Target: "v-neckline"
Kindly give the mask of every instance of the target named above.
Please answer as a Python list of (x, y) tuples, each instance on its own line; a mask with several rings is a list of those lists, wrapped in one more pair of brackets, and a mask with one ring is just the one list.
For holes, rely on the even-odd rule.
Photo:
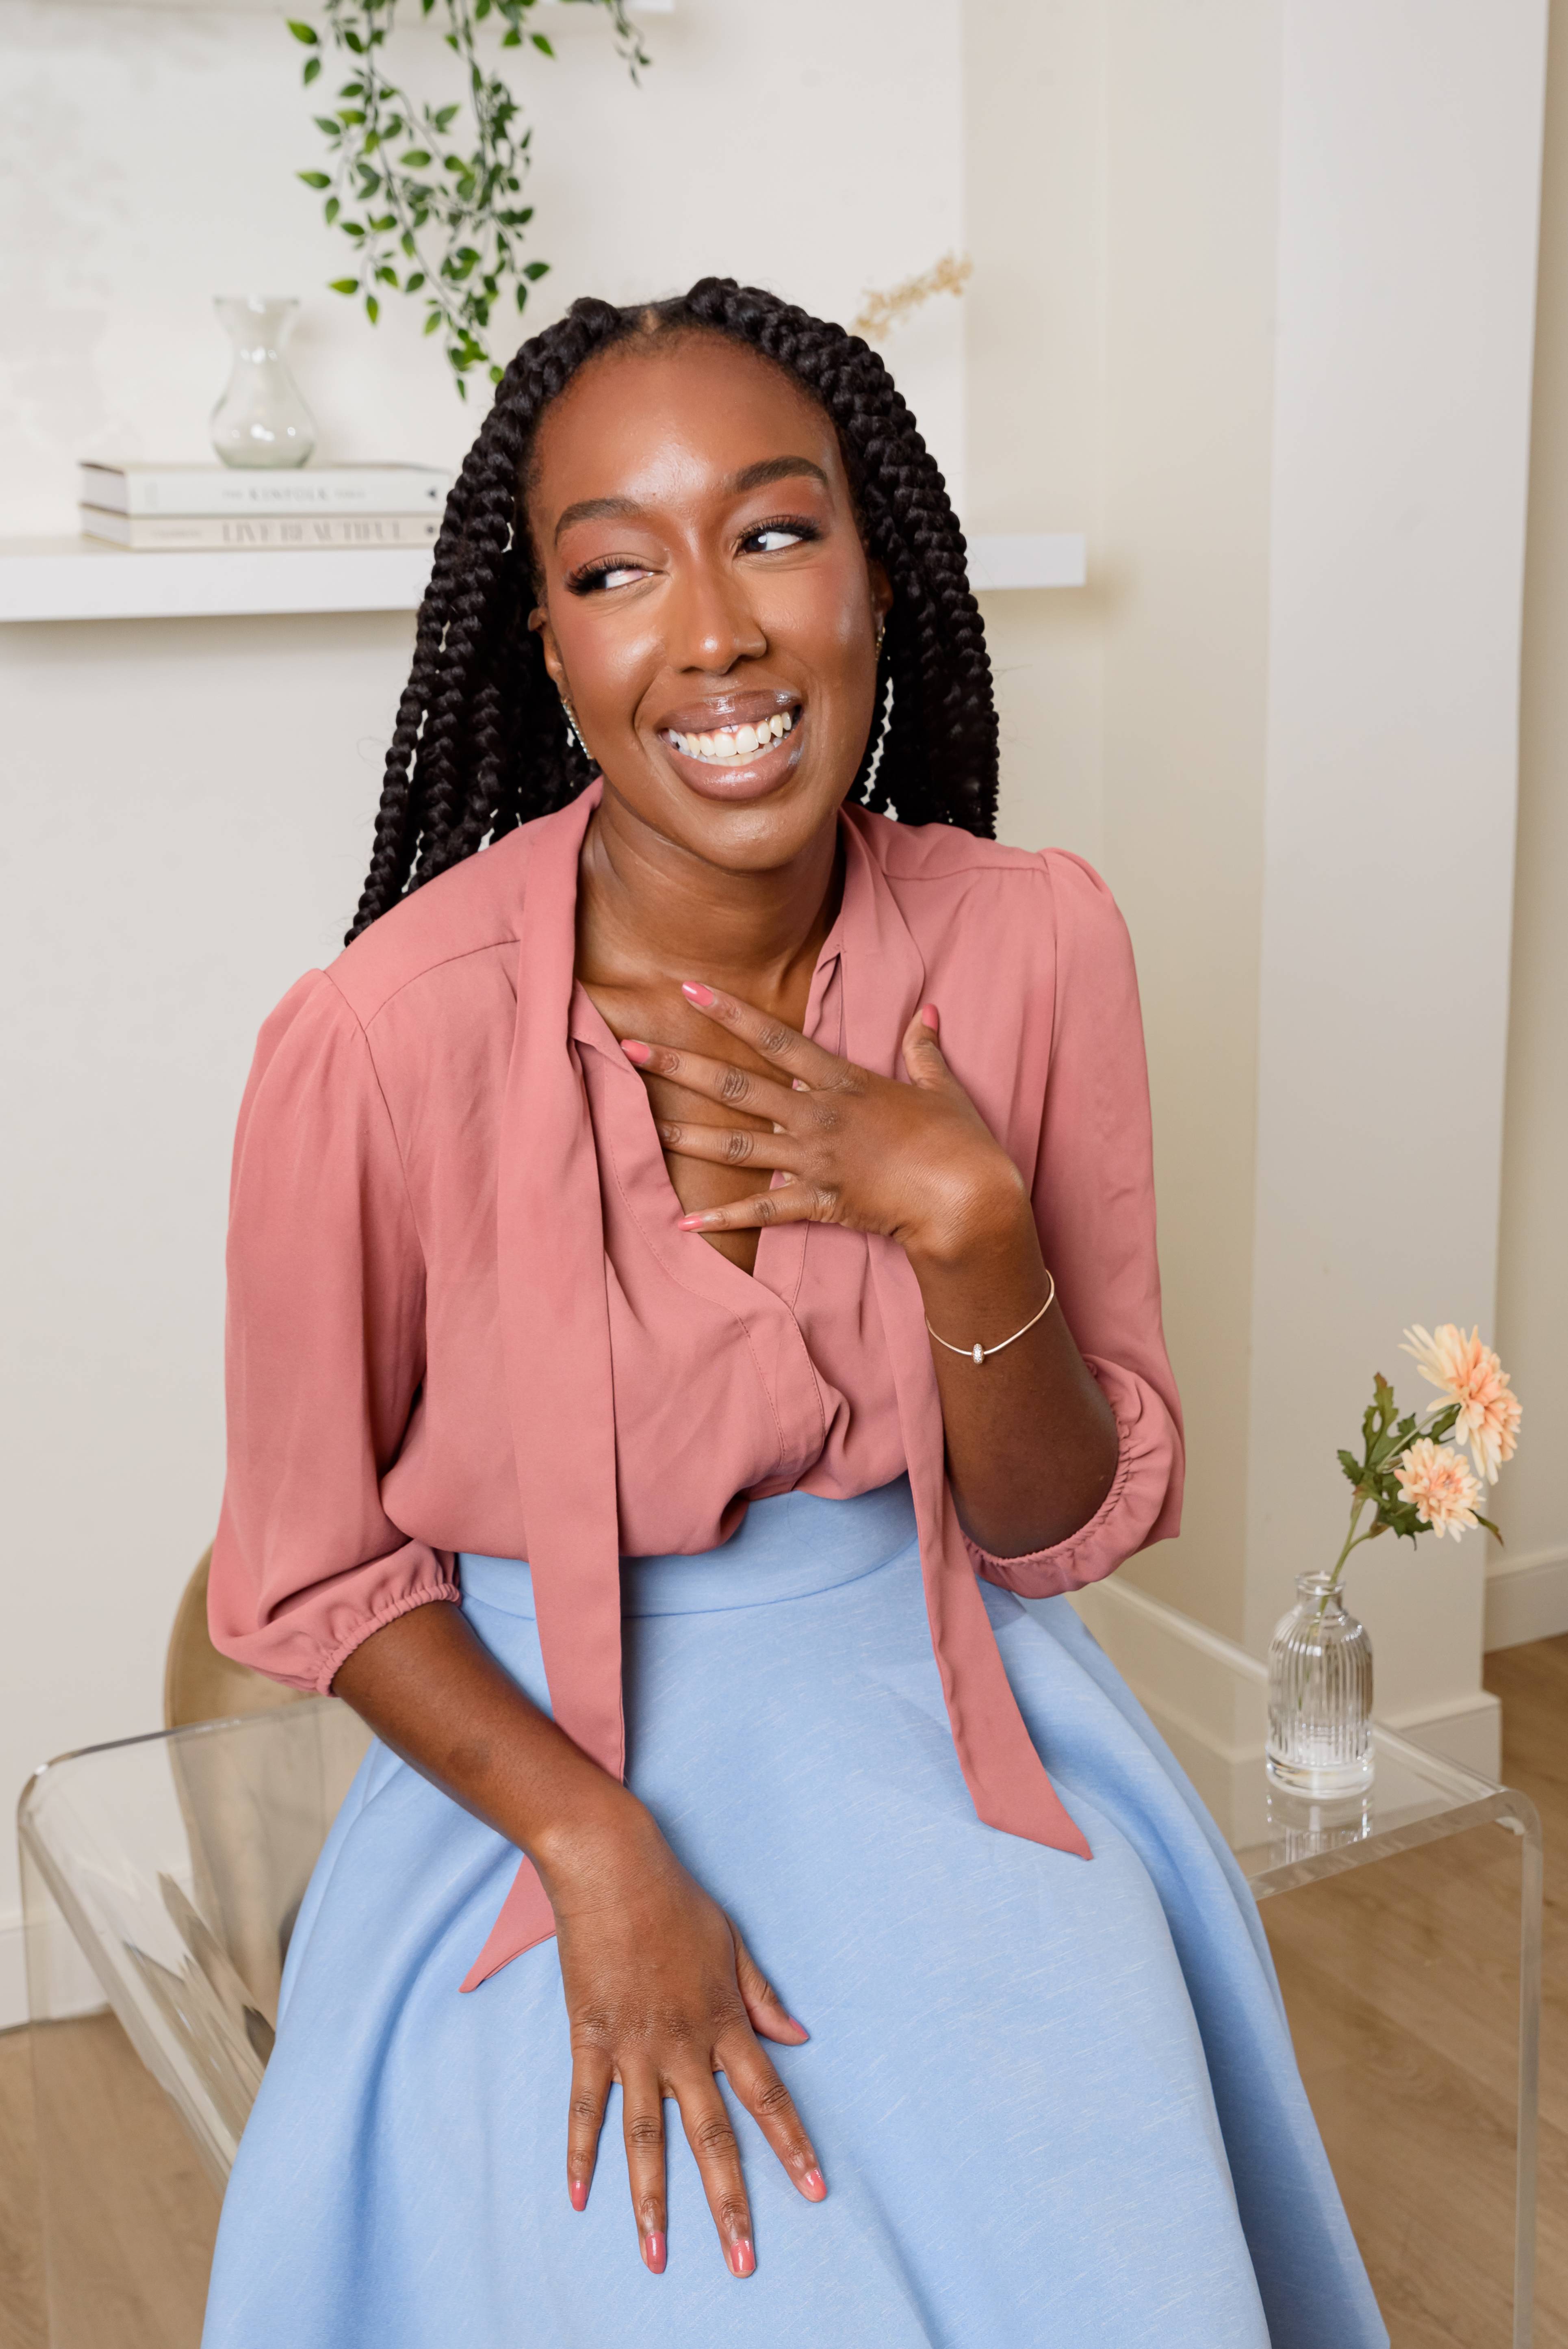
[[(747, 1283), (748, 1294), (761, 1289), (780, 1303), (786, 1302), (785, 1291), (774, 1281), (761, 1277), (765, 1247), (769, 1261), (780, 1252), (789, 1234), (802, 1232), (802, 1240), (790, 1243), (797, 1251), (803, 1245), (803, 1228), (799, 1224), (759, 1226), (758, 1248), (749, 1273), (698, 1232), (680, 1232), (678, 1219), (687, 1212), (678, 1196), (668, 1170), (645, 1084), (624, 1054), (614, 1031), (573, 968), (568, 1031), (591, 1044), (636, 1084), (645, 1132), (676, 1225), (677, 1240), (695, 1242), (728, 1274)], [(821, 1015), (822, 1001), (842, 951), (846, 905), (850, 894), (849, 869), (850, 843), (845, 843), (846, 866), (839, 905), (813, 968), (802, 1031), (810, 1039)], [(573, 884), (580, 886), (580, 852)], [(842, 1050), (842, 1037), (836, 1047), (828, 1048)]]
[[(787, 1294), (774, 1272), (773, 1259), (787, 1251), (799, 1255), (806, 1228), (797, 1223), (759, 1226), (757, 1254), (749, 1273), (697, 1231), (681, 1232), (678, 1219), (686, 1213), (669, 1174), (647, 1090), (636, 1070), (624, 1058), (614, 1032), (581, 979), (573, 976), (569, 1032), (597, 1050), (611, 1067), (636, 1087), (642, 1142), (648, 1150), (678, 1242), (692, 1242), (722, 1268), (722, 1275), (745, 1282), (748, 1295), (761, 1291), (783, 1304)], [(806, 1017), (808, 1035), (820, 1015), (821, 1001), (841, 951), (840, 915), (824, 943), (814, 968)], [(787, 1286), (798, 1288), (798, 1274)]]

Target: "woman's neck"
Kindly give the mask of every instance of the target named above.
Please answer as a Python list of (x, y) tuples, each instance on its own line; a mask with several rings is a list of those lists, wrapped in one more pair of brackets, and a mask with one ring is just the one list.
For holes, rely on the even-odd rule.
[(580, 869), (577, 927), (577, 974), (591, 994), (625, 997), (696, 978), (722, 988), (799, 1025), (820, 950), (836, 915), (841, 885), (836, 817), (785, 867), (753, 873), (719, 867), (659, 833), (630, 812), (608, 786), (587, 832)]

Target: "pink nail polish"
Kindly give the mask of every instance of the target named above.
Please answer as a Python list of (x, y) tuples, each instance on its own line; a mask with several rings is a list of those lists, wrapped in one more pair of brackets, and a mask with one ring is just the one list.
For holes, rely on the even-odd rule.
[(935, 1004), (927, 1004), (922, 1007), (920, 1017), (924, 1026), (934, 1033), (939, 1028), (939, 1015)]
[(682, 984), (682, 992), (693, 1002), (703, 1008), (710, 1008), (717, 999), (715, 991), (703, 984), (687, 982)]
[(683, 1231), (692, 1231), (703, 1229), (707, 1220), (704, 1215), (691, 1215), (679, 1219), (677, 1228)]
[(645, 1042), (635, 1040), (623, 1040), (622, 1048), (626, 1057), (635, 1064), (640, 1066), (647, 1064), (652, 1059), (651, 1048)]
[(753, 2273), (756, 2266), (755, 2254), (751, 2241), (748, 2239), (741, 2239), (729, 2246), (728, 2263), (732, 2272), (738, 2277), (747, 2277)]
[(819, 2168), (813, 2168), (803, 2174), (800, 2182), (802, 2191), (811, 2199), (820, 2200), (825, 2198), (826, 2190), (825, 2181)]
[(589, 2189), (587, 2180), (574, 2179), (569, 2180), (569, 2197), (573, 2209), (578, 2212), (584, 2211), (588, 2199)]
[(799, 2022), (798, 2018), (786, 2014), (785, 2020), (802, 2033), (803, 2038), (809, 2039), (810, 2034), (804, 2024)]
[(643, 2255), (647, 2267), (653, 2274), (663, 2274), (666, 2262), (666, 2244), (665, 2233), (655, 2230), (648, 2233), (643, 2240)]

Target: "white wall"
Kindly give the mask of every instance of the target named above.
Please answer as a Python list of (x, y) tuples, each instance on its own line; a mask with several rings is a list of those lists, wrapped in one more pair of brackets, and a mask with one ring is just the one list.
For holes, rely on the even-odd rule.
[[(76, 455), (207, 458), (206, 419), (227, 375), (227, 344), (210, 310), (212, 295), (253, 290), (304, 297), (295, 373), (322, 428), (321, 456), (386, 455), (456, 462), (478, 421), (451, 394), (438, 351), (421, 340), (419, 305), (389, 298), (377, 330), (325, 284), (345, 273), (346, 242), (321, 223), (319, 200), (293, 177), (322, 158), (284, 10), (77, 5), (77, 0), (0, 0), (0, 148), (10, 166), (0, 222), (0, 534), (73, 527)], [(676, 289), (710, 270), (761, 280), (828, 316), (852, 316), (865, 290), (912, 275), (962, 242), (959, 0), (683, 0), (645, 23), (655, 67), (634, 89), (595, 9), (552, 9), (554, 63), (524, 50), (512, 62), (538, 120), (532, 250), (552, 264), (527, 323), (541, 326), (583, 292), (622, 302)], [(931, 305), (898, 337), (899, 374), (939, 456), (962, 464), (962, 307), (947, 298)], [(398, 32), (433, 89), (449, 58), (436, 34), (413, 23)]]
[[(7, 1156), (6, 1640), (0, 1646), (0, 1783), (8, 1801), (37, 1762), (75, 1745), (158, 1727), (163, 1648), (179, 1589), (214, 1526), (221, 1480), (222, 1242), (230, 1135), (256, 1025), (299, 970), (333, 954), (357, 894), (411, 623), (366, 617), (19, 627), (0, 630), (8, 916), (3, 928)], [(296, 371), (323, 426), (323, 456), (458, 459), (478, 419), (449, 390), (439, 354), (393, 303), (377, 333), (320, 285), (343, 265), (294, 169), (316, 160), (296, 48), (275, 13), (0, 4), (0, 145), (13, 162), (0, 243), (0, 535), (71, 529), (78, 454), (200, 458), (227, 361), (210, 296), (244, 288), (305, 296)], [(717, 269), (763, 280), (830, 314), (852, 314), (864, 289), (908, 276), (963, 243), (957, 1), (686, 0), (648, 22), (655, 69), (634, 91), (587, 12), (552, 12), (560, 60), (527, 68), (541, 102), (538, 250), (554, 263), (539, 324), (583, 291), (629, 299)], [(896, 367), (938, 452), (956, 474), (963, 454), (962, 311), (944, 301), (900, 335)], [(0, 2026), (22, 2012), (10, 1844), (0, 1872)]]
[[(1495, 1284), (1512, 893), (1522, 601), (1545, 22), (1541, 0), (1298, 0), (1285, 10), (1270, 618), (1270, 657), (1249, 1490), (1247, 1644), (1260, 1647), (1289, 1596), (1288, 1577), (1332, 1557), (1343, 1536), (1348, 1489), (1301, 1473), (1351, 1439), (1377, 1364), (1405, 1398), (1427, 1391), (1396, 1344), (1407, 1322), (1496, 1325)], [(1375, 1637), (1380, 1711), (1393, 1722), (1478, 1710), (1483, 1542), (1397, 1544), (1387, 1538), (1356, 1557), (1353, 1591)]]
[(1561, 1472), (1556, 1431), (1568, 1422), (1568, 1350), (1562, 1339), (1568, 1297), (1568, 7), (1553, 0), (1526, 583), (1518, 855), (1498, 1296), (1499, 1345), (1525, 1407), (1520, 1453), (1499, 1492), (1506, 1549), (1492, 1555), (1487, 1589), (1487, 1645), (1506, 1645), (1568, 1631), (1568, 1494)]
[[(1060, 837), (1099, 857), (1128, 915), (1139, 956), (1150, 1054), (1168, 1329), (1188, 1411), (1191, 1486), (1182, 1537), (1129, 1567), (1126, 1577), (1261, 1652), (1297, 1570), (1334, 1557), (1346, 1512), (1333, 1452), (1354, 1433), (1375, 1366), (1395, 1372), (1402, 1325), (1463, 1316), (1493, 1327), (1515, 786), (1521, 591), (1544, 31), (1542, 0), (1068, 0), (1047, 11), (1005, 1), (968, 14), (970, 226), (975, 269), (969, 357), (970, 475), (977, 500), (998, 494), (1006, 446), (1089, 528), (1091, 594), (1078, 605), (1010, 605), (1002, 635), (1009, 823), (1022, 838)], [(1380, 1709), (1483, 1764), (1495, 1757), (1496, 1712), (1480, 1690), (1482, 1545), (1475, 1540), (1359, 1561), (1352, 1587), (1377, 1639)], [(1038, 158), (1026, 180), (1006, 170), (1032, 112)], [(1384, 1005), (1398, 1040), (1376, 1043)]]

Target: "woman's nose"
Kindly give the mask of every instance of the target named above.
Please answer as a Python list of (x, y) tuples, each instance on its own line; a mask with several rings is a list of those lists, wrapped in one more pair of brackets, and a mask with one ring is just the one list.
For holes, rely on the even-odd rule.
[(768, 650), (768, 638), (733, 569), (724, 562), (696, 556), (678, 568), (671, 614), (672, 639), (667, 649), (672, 667), (724, 673), (744, 657), (759, 657)]

